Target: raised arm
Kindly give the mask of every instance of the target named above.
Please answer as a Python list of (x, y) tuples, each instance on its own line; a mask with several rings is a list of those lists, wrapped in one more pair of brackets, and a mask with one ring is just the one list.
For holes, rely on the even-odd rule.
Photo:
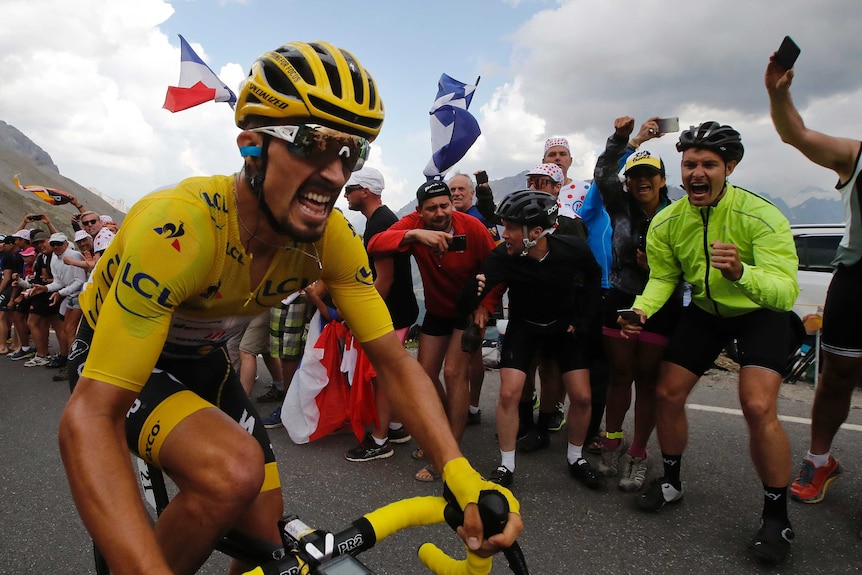
[(860, 141), (846, 138), (835, 137), (807, 128), (792, 99), (790, 89), (794, 75), (793, 69), (785, 70), (777, 63), (774, 54), (770, 57), (766, 70), (764, 80), (770, 103), (770, 110), (773, 123), (782, 141), (796, 148), (812, 161), (835, 172), (842, 183), (847, 182), (853, 174), (860, 151)]

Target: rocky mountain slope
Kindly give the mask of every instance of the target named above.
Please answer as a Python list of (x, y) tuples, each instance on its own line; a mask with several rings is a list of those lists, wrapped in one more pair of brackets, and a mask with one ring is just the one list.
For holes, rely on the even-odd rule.
[(12, 181), (16, 174), (23, 185), (40, 185), (57, 188), (74, 194), (84, 206), (102, 214), (110, 215), (116, 222), (121, 222), (124, 214), (113, 207), (106, 201), (77, 183), (63, 176), (49, 154), (14, 127), (0, 120), (0, 233), (11, 233), (17, 230), (26, 214), (35, 213), (47, 215), (58, 230), (63, 232), (71, 237), (72, 229), (69, 217), (78, 211), (70, 205), (54, 206), (44, 202), (32, 193), (19, 190)]

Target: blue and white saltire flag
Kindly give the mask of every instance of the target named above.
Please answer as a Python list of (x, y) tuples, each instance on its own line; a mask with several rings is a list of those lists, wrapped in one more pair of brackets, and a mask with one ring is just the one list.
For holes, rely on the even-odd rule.
[(237, 98), (234, 92), (230, 90), (194, 51), (183, 37), (179, 35), (181, 43), (181, 69), (178, 87), (168, 87), (165, 102), (163, 107), (172, 112), (181, 111), (208, 101), (227, 102), (233, 108)]
[(436, 99), (430, 111), (432, 157), (424, 170), (424, 175), (429, 179), (441, 178), (443, 174), (463, 157), (481, 133), (478, 122), (468, 110), (476, 85), (469, 85), (456, 80), (443, 73), (439, 81)]

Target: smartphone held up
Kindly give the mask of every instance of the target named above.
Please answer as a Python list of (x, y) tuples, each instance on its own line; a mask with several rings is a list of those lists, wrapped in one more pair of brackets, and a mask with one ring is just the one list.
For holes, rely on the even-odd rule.
[(789, 70), (792, 69), (798, 57), (801, 53), (801, 50), (798, 45), (794, 42), (790, 36), (785, 36), (778, 50), (775, 55), (775, 62), (785, 70)]
[(679, 117), (671, 117), (669, 118), (662, 118), (655, 120), (658, 127), (658, 132), (661, 134), (679, 132)]

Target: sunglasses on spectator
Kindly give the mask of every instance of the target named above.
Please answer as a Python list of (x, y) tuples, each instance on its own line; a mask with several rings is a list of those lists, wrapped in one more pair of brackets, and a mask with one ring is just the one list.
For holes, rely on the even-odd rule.
[(332, 161), (335, 157), (339, 157), (345, 167), (350, 171), (357, 171), (361, 169), (367, 159), (369, 151), (369, 142), (364, 138), (331, 129), (320, 125), (305, 124), (298, 126), (292, 126), (284, 125), (253, 128), (248, 131), (263, 133), (285, 141), (290, 152), (317, 165), (323, 165)]
[(98, 222), (100, 220), (96, 219), (91, 219), (93, 220), (86, 220), (81, 222), (81, 224), (86, 226), (88, 225), (92, 225)]
[(349, 195), (351, 193), (355, 191), (362, 190), (364, 186), (354, 185), (356, 186), (351, 186), (345, 187), (345, 193)]
[(551, 178), (540, 176), (529, 176), (527, 179), (527, 186), (533, 186), (537, 189), (539, 189), (550, 185), (554, 185), (555, 183)]
[(65, 242), (52, 241), (54, 242), (49, 242), (50, 246), (53, 247), (58, 247), (63, 245), (64, 243)]

